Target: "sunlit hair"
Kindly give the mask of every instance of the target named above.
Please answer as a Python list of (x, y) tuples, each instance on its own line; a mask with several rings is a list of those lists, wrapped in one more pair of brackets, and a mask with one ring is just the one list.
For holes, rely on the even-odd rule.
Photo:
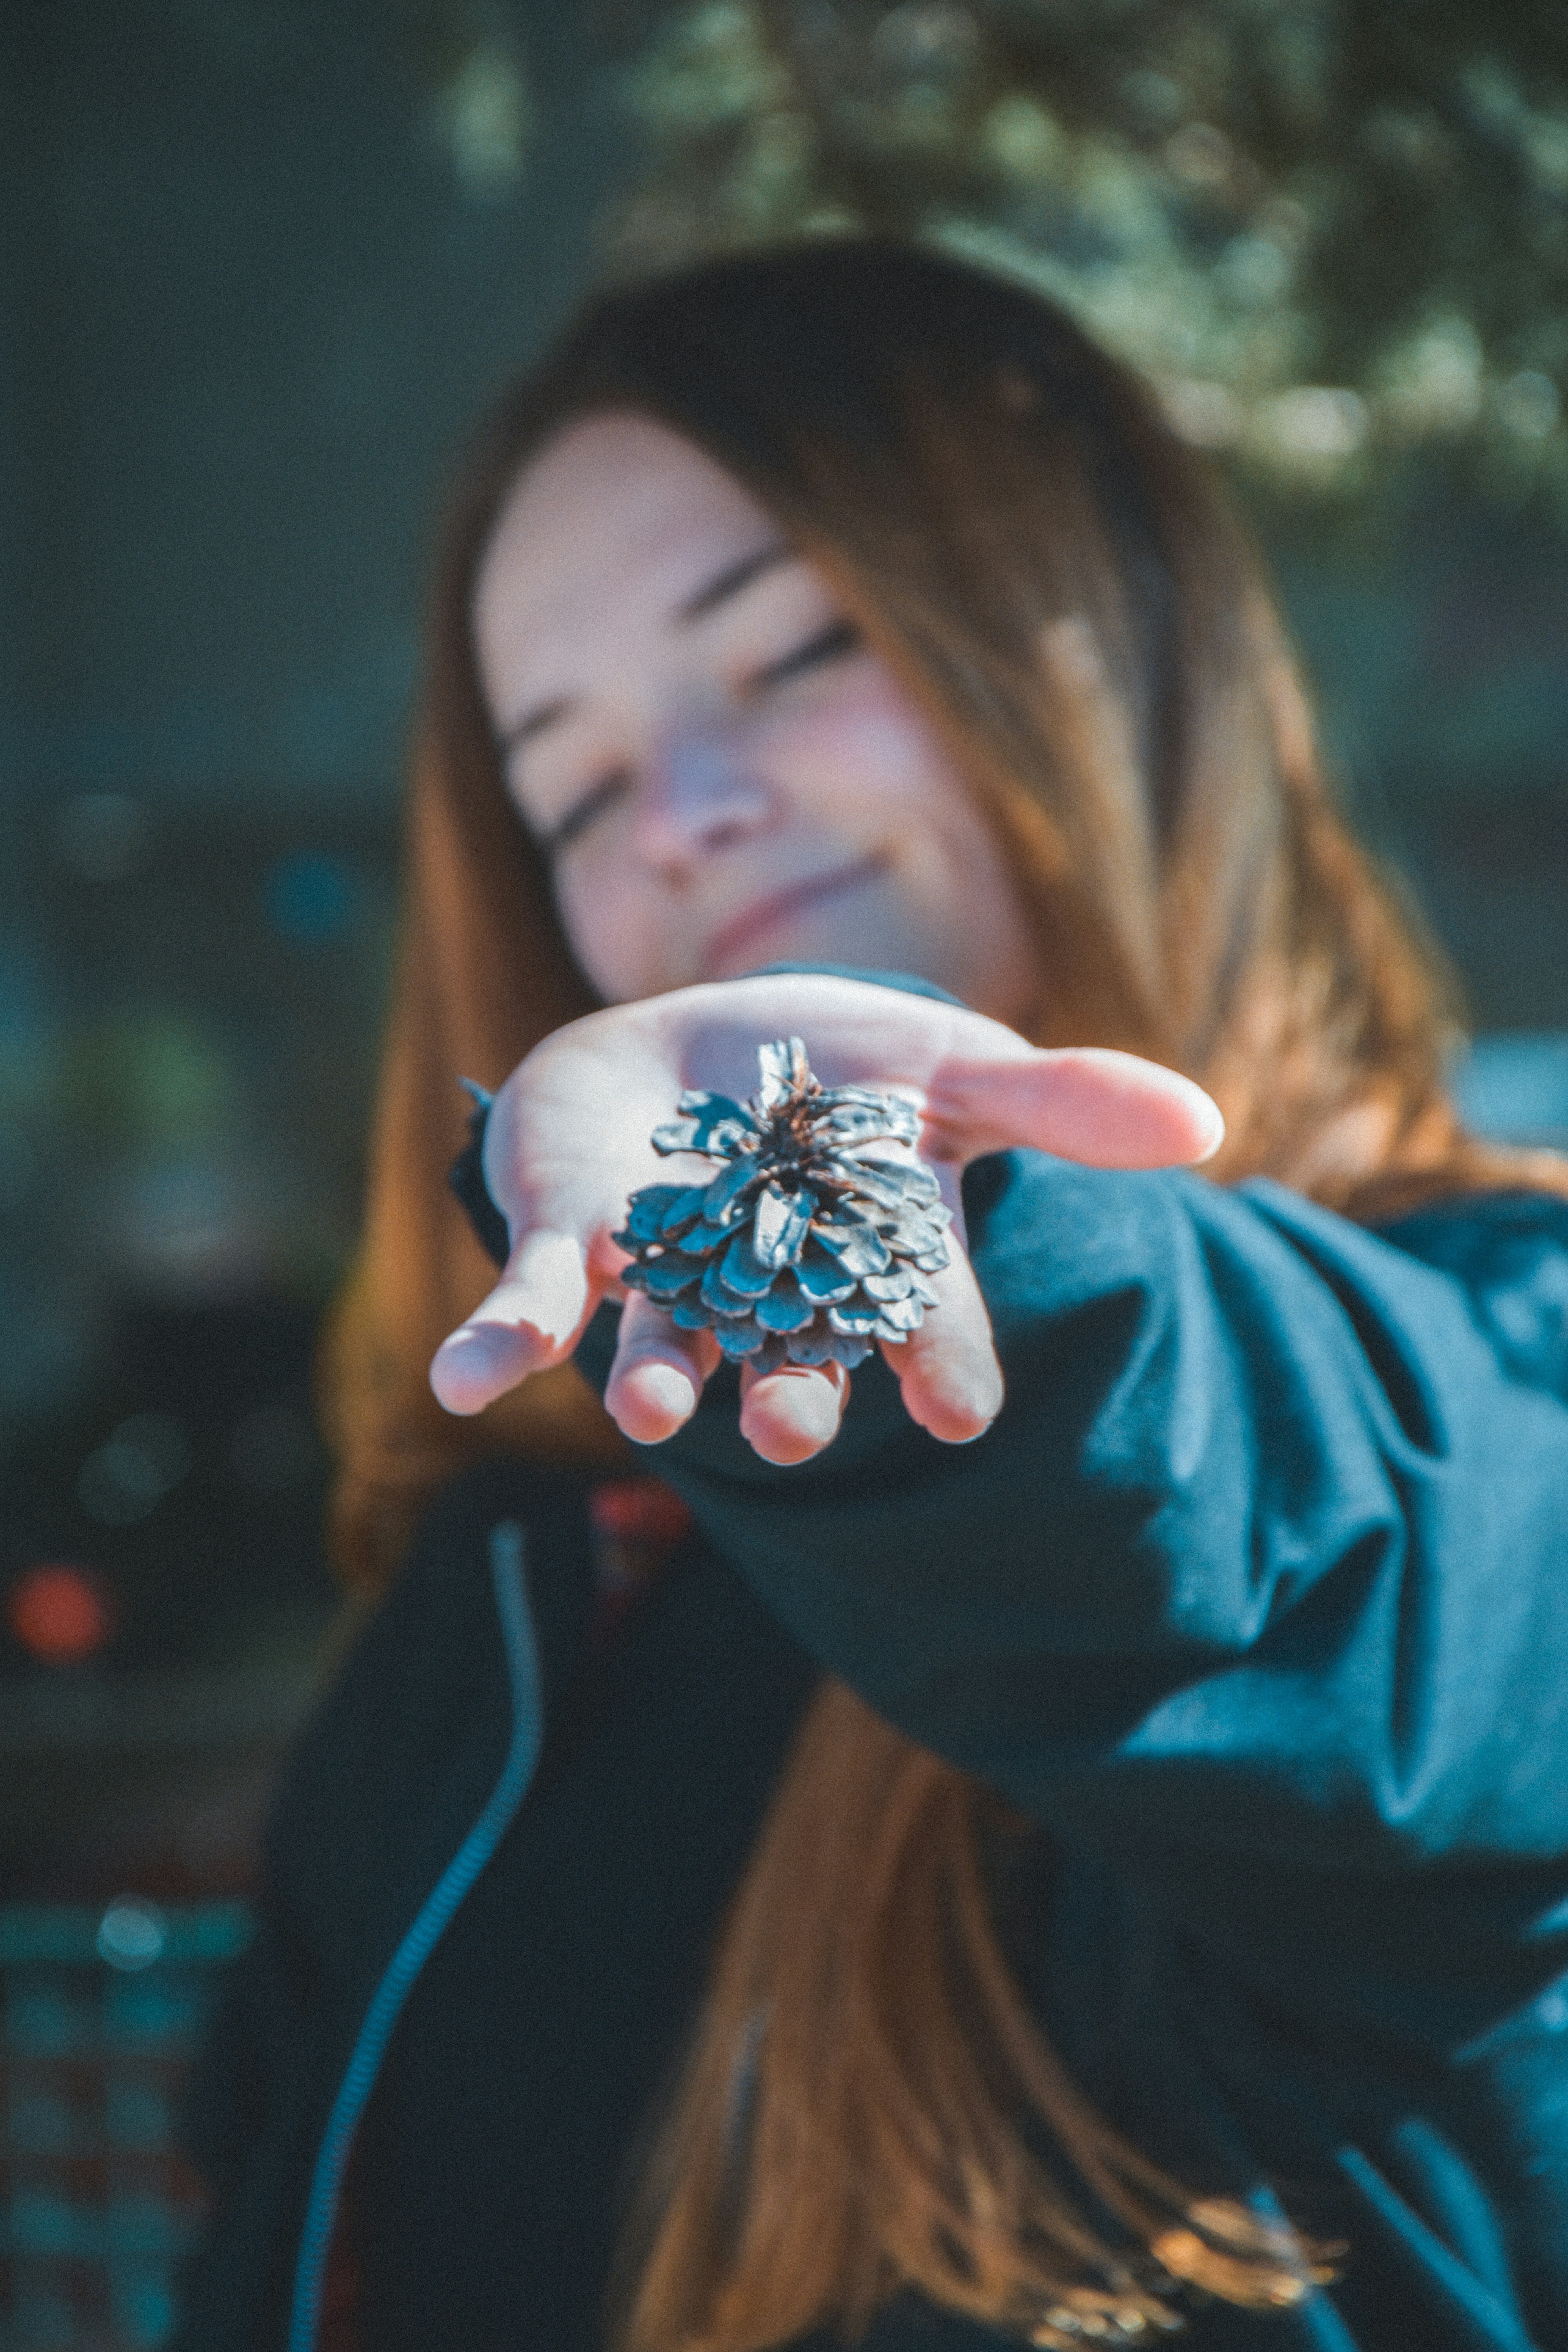
[[(1228, 1126), (1217, 1181), (1264, 1171), (1363, 1219), (1483, 1185), (1568, 1187), (1558, 1161), (1489, 1152), (1459, 1131), (1442, 1087), (1457, 1025), (1438, 966), (1342, 824), (1324, 789), (1303, 695), (1255, 561), (1208, 468), (1165, 429), (1146, 393), (1047, 304), (963, 266), (900, 247), (845, 242), (723, 260), (603, 299), (486, 428), (455, 501), (436, 589), (409, 817), (405, 930), (373, 1152), (364, 1244), (324, 1355), (323, 1398), (340, 1458), (335, 1539), (351, 1574), (384, 1581), (432, 1488), (477, 1453), (510, 1449), (610, 1464), (620, 1443), (574, 1371), (542, 1376), (471, 1423), (444, 1417), (426, 1383), (430, 1355), (494, 1278), (445, 1181), (464, 1127), (458, 1073), (494, 1087), (542, 1036), (595, 1003), (561, 931), (545, 868), (509, 803), (475, 670), (470, 613), (477, 566), (518, 469), (569, 421), (614, 410), (652, 415), (707, 451), (769, 509), (934, 723), (1007, 850), (1038, 949), (1037, 1042), (1114, 1044), (1183, 1068), (1217, 1095)], [(1162, 2325), (1179, 2281), (1252, 2308), (1299, 2298), (1317, 2258), (1289, 2230), (1167, 2178), (1087, 2105), (1041, 2037), (1008, 1970), (990, 1914), (984, 1852), (1002, 1817), (985, 1793), (828, 1683), (807, 1716), (720, 1946), (709, 1995), (629, 2237), (619, 2326), (629, 2352), (750, 2352), (837, 2320), (852, 2327), (902, 2287), (1041, 2345)]]

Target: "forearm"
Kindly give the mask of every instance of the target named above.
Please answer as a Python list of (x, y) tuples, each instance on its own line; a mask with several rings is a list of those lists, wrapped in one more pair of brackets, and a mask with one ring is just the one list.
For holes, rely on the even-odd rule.
[[(1257, 1502), (1286, 1500), (1297, 1539), (1321, 1522), (1317, 1552), (1397, 1514), (1364, 1422), (1347, 1448), (1310, 1409), (1312, 1307), (1334, 1352), (1342, 1319), (1292, 1251), (1247, 1209), (1191, 1179), (1084, 1171), (1032, 1153), (978, 1162), (966, 1184), (973, 1257), (1007, 1378), (1007, 1401), (994, 1427), (970, 1448), (942, 1447), (910, 1424), (884, 1368), (862, 1368), (837, 1441), (814, 1463), (780, 1471), (757, 1461), (735, 1431), (733, 1393), (716, 1379), (693, 1420), (661, 1451), (660, 1461), (786, 1616), (803, 1614), (843, 1653), (829, 1661), (901, 1710), (941, 1659), (1016, 1645), (1065, 1661), (1159, 1656), (1176, 1678), (1247, 1649), (1276, 1604), (1284, 1563), (1272, 1556)], [(1295, 1409), (1302, 1427), (1260, 1465), (1260, 1421), (1289, 1422)], [(602, 1329), (583, 1354), (589, 1371), (604, 1372)]]
[[(1007, 1387), (999, 1418), (973, 1445), (939, 1444), (910, 1421), (911, 1382), (874, 1360), (855, 1372), (843, 1431), (812, 1460), (770, 1467), (738, 1431), (734, 1375), (693, 1369), (688, 1405), (640, 1436), (666, 1439), (653, 1457), (804, 1645), (892, 1720), (1055, 1825), (1111, 1836), (1395, 1867), (1438, 1851), (1543, 1851), (1568, 1843), (1568, 1784), (1501, 1760), (1516, 1708), (1568, 1687), (1567, 1580), (1552, 1572), (1544, 1537), (1568, 1510), (1563, 1400), (1525, 1399), (1447, 1276), (1275, 1186), (1225, 1191), (1184, 1173), (1128, 1173), (1086, 1147), (1071, 1161), (1019, 1150), (974, 1162), (964, 1185), (975, 1276), (971, 1316), (993, 1326)], [(718, 992), (737, 1026), (797, 1014), (864, 1055), (933, 1094), (966, 1074), (995, 1109), (1020, 1074), (1048, 1125), (1075, 1084), (1118, 1150), (1147, 1151), (1165, 1076), (1121, 1057), (1035, 1057), (1015, 1039), (998, 1062), (952, 1060), (892, 991), (818, 980), (762, 1001), (757, 980)], [(686, 1076), (682, 1052), (648, 1072), (633, 1009), (576, 1027), (512, 1144), (552, 1174), (558, 1134), (581, 1128), (584, 1193), (635, 1188), (640, 1164), (627, 1144), (607, 1170), (600, 1137), (644, 1136)], [(523, 1181), (510, 1286), (524, 1286), (540, 1211)], [(604, 1310), (581, 1346), (584, 1366), (604, 1381), (614, 1349), (614, 1310)], [(959, 1309), (942, 1304), (919, 1339), (939, 1353)], [(660, 1007), (674, 1037), (710, 1001)], [(638, 1298), (639, 1347), (667, 1318)], [(579, 1083), (571, 1055), (614, 1047)], [(968, 1112), (968, 1156), (987, 1127)], [(521, 1312), (504, 1286), (490, 1314)], [(886, 1353), (902, 1371), (915, 1342)]]
[[(758, 1462), (735, 1431), (733, 1394), (718, 1385), (658, 1461), (801, 1642), (899, 1725), (1055, 1826), (1153, 1848), (1164, 1842), (1382, 1869), (1453, 1848), (1539, 1848), (1568, 1829), (1561, 1791), (1498, 1776), (1511, 1717), (1568, 1669), (1565, 1616), (1526, 1528), (1511, 1534), (1485, 1501), (1489, 1454), (1523, 1413), (1447, 1285), (1414, 1261), (1282, 1193), (1237, 1197), (1187, 1176), (1108, 1174), (1017, 1154), (977, 1167), (968, 1186), (974, 1261), (995, 1325), (1008, 1398), (995, 1426), (971, 1448), (941, 1447), (909, 1423), (884, 1368), (862, 1368), (839, 1440), (815, 1463), (782, 1471)], [(1411, 1788), (1413, 1726), (1428, 1744)]]

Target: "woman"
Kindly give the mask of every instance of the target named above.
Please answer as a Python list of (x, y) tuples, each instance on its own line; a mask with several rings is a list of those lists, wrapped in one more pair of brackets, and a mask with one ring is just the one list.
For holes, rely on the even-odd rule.
[[(411, 824), (409, 905), (362, 1257), (327, 1361), (343, 1557), (388, 1595), (301, 1748), (275, 1823), (262, 1928), (206, 2067), (204, 2137), (218, 2217), (192, 2288), (186, 2346), (759, 2347), (861, 2331), (877, 2349), (1083, 2341), (1467, 2352), (1568, 2342), (1568, 1716), (1567, 1182), (1557, 1162), (1491, 1155), (1460, 1134), (1441, 1089), (1450, 1025), (1432, 969), (1326, 803), (1303, 705), (1252, 562), (1206, 477), (1131, 383), (1049, 308), (947, 261), (855, 243), (718, 263), (601, 304), (492, 424), (456, 508), (439, 587)], [(822, 1077), (903, 1092), (960, 1220), (925, 1322), (868, 1364), (722, 1370), (714, 1338), (616, 1288), (627, 1195), (667, 1172), (647, 1140), (687, 1085), (750, 1091), (759, 1045), (798, 1033)], [(640, 1457), (686, 1499), (696, 1528), (627, 1606), (595, 1611), (593, 1480)], [(450, 1199), (459, 1074), (500, 1088), (456, 1174), (474, 1230)]]

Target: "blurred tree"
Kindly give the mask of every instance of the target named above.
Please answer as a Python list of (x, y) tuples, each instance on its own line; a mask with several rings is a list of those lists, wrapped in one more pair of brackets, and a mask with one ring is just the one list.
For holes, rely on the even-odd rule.
[(1099, 337), (1152, 377), (1184, 436), (1232, 453), (1247, 475), (1284, 493), (1353, 495), (1398, 483), (1405, 453), (1458, 455), (1488, 496), (1568, 515), (1568, 18), (1558, 0), (706, 0), (662, 15), (629, 77), (631, 101), (649, 141), (647, 176), (616, 221), (614, 247), (627, 269), (795, 234), (876, 229), (926, 238), (1013, 271), (1064, 301)]

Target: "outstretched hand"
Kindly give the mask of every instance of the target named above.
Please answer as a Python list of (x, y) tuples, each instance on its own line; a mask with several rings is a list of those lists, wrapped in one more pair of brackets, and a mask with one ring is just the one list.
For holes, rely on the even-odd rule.
[[(525, 1059), (494, 1097), (483, 1150), (486, 1181), (514, 1241), (500, 1284), (437, 1351), (430, 1376), (437, 1397), (453, 1413), (475, 1413), (531, 1373), (566, 1359), (627, 1259), (613, 1242), (632, 1192), (671, 1175), (648, 1141), (685, 1087), (708, 1087), (744, 1097), (754, 1088), (758, 1044), (792, 1032), (804, 1036), (815, 1072), (825, 1085), (861, 1084), (907, 1095), (921, 1112), (921, 1155), (931, 1161), (956, 1217), (959, 1174), (970, 1160), (1004, 1148), (1031, 1147), (1094, 1166), (1136, 1169), (1200, 1162), (1218, 1147), (1224, 1126), (1211, 1097), (1175, 1072), (1105, 1049), (1041, 1051), (986, 1017), (898, 989), (820, 975), (783, 975), (698, 986), (592, 1014), (555, 1033)], [(940, 1306), (900, 1345), (883, 1349), (912, 1418), (941, 1440), (963, 1443), (983, 1433), (1001, 1407), (1003, 1385), (985, 1309), (956, 1222), (951, 1265), (931, 1277)], [(646, 1295), (628, 1294), (605, 1402), (625, 1434), (641, 1444), (667, 1439), (689, 1418), (721, 1355), (710, 1332), (680, 1330)], [(804, 1461), (837, 1434), (850, 1377), (840, 1366), (790, 1366), (763, 1375), (742, 1370), (742, 1432), (772, 1462)]]

